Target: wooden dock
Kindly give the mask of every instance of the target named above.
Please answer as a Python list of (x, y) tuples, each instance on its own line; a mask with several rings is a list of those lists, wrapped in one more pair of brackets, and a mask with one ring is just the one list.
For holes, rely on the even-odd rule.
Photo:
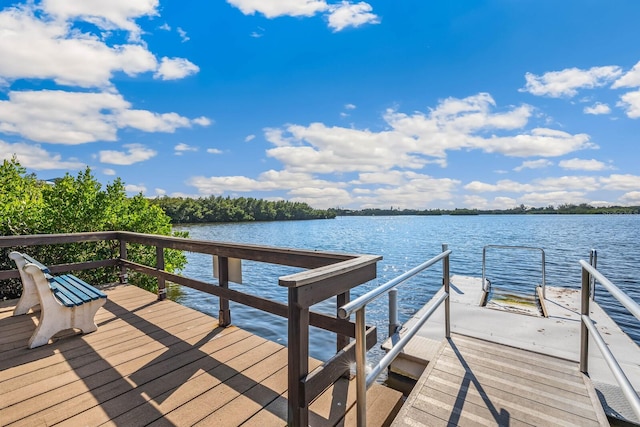
[(429, 364), (404, 405), (393, 426), (455, 426), (459, 425), (514, 426), (524, 425), (543, 426), (609, 426), (608, 422), (590, 380), (579, 371), (577, 363), (561, 359), (486, 341), (454, 334), (450, 340), (445, 340), (433, 361)]
[[(0, 302), (0, 426), (62, 425), (173, 426), (195, 425), (234, 426), (240, 425), (286, 426), (287, 412), (287, 348), (234, 326), (220, 328), (216, 319), (168, 300), (158, 302), (156, 296), (133, 286), (115, 285), (104, 289), (109, 299), (96, 315), (98, 330), (91, 334), (63, 337), (36, 349), (27, 349), (26, 344), (38, 321), (36, 314), (11, 317), (15, 301)], [(355, 425), (355, 381), (341, 379), (310, 404), (310, 425)], [(401, 393), (376, 384), (368, 393), (368, 426), (388, 425), (401, 404)], [(310, 367), (318, 366), (320, 361), (310, 360)]]

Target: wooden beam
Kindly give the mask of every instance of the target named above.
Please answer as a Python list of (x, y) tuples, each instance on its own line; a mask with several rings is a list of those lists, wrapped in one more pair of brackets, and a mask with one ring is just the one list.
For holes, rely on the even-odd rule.
[(357, 257), (355, 255), (318, 251), (291, 249), (259, 245), (245, 244), (237, 244), (222, 242), (207, 241), (174, 237), (125, 232), (119, 232), (119, 237), (127, 242), (155, 246), (161, 243), (166, 248), (174, 249), (240, 259), (250, 260), (274, 264), (308, 268), (315, 268), (332, 264)]
[[(349, 370), (350, 365), (355, 364), (355, 341), (349, 344), (328, 361), (315, 369), (301, 381), (301, 385), (306, 401), (310, 402), (318, 396), (328, 387), (344, 375), (345, 369)], [(366, 346), (367, 350), (371, 349), (377, 342), (377, 328), (370, 326), (366, 333)]]
[[(123, 265), (132, 270), (154, 276), (162, 275), (168, 281), (226, 299), (272, 314), (285, 318), (288, 316), (288, 308), (286, 304), (244, 293), (231, 289), (222, 288), (213, 284), (177, 275), (164, 271), (160, 272), (153, 268), (128, 261), (123, 261)], [(309, 316), (311, 325), (338, 334), (347, 336), (353, 338), (355, 337), (355, 324), (346, 320), (340, 319), (324, 314), (310, 311)]]

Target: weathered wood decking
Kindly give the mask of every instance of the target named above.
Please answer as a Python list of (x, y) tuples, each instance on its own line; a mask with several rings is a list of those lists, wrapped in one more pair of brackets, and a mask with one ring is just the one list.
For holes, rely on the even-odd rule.
[(608, 422), (589, 379), (579, 372), (577, 363), (460, 335), (453, 334), (451, 339), (444, 342), (435, 359), (427, 367), (392, 426), (453, 426), (460, 425), (515, 426), (522, 425), (545, 426), (609, 426)]
[[(133, 286), (118, 285), (105, 289), (109, 300), (96, 316), (97, 331), (90, 334), (63, 338), (36, 349), (27, 349), (27, 342), (37, 322), (36, 314), (10, 317), (16, 301), (0, 302), (0, 426), (64, 425), (173, 426), (196, 425), (234, 426), (238, 425), (281, 426), (287, 423), (287, 348), (235, 327), (220, 328), (216, 319), (170, 301), (157, 301), (156, 296)], [(355, 425), (355, 381), (341, 380), (311, 404), (310, 425)], [(399, 393), (382, 386), (374, 386), (368, 393), (368, 425), (384, 425), (388, 416), (399, 404)], [(312, 360), (310, 366), (318, 366), (320, 362)]]

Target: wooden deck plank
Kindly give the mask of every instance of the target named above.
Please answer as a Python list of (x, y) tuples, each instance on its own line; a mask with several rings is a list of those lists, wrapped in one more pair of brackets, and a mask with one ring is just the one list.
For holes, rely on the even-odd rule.
[[(126, 408), (128, 412), (121, 416), (115, 417), (106, 425), (123, 425), (132, 426), (136, 425), (136, 420), (154, 421), (160, 418), (160, 413), (168, 421), (174, 424), (192, 425), (212, 412), (228, 403), (236, 394), (250, 388), (250, 384), (254, 383), (253, 375), (258, 380), (263, 379), (259, 374), (263, 373), (269, 374), (286, 364), (286, 354), (281, 353), (282, 348), (274, 343), (266, 341), (252, 347), (251, 352), (245, 352), (220, 364), (213, 369), (199, 368), (187, 381), (183, 381), (179, 388), (185, 388), (184, 392), (178, 393), (176, 389), (167, 390), (159, 394), (155, 394), (160, 389), (155, 389), (153, 393), (148, 393), (149, 401), (135, 408)], [(123, 403), (113, 403), (120, 408), (128, 400), (127, 396), (123, 396)], [(168, 381), (160, 378), (157, 381), (159, 387)]]
[(464, 351), (465, 356), (479, 356), (490, 360), (533, 372), (540, 372), (578, 384), (582, 383), (575, 374), (579, 371), (577, 362), (570, 362), (563, 360), (509, 347), (503, 345), (497, 346), (487, 342), (479, 341), (477, 345), (471, 345), (468, 340), (460, 340), (456, 339), (455, 346)]
[(436, 357), (427, 367), (393, 425), (398, 426), (441, 425), (526, 425), (591, 426), (606, 425), (596, 409), (585, 378), (575, 366), (574, 362), (558, 359), (551, 360), (546, 356), (472, 338), (454, 335), (451, 340), (445, 340)]
[[(530, 399), (537, 402), (577, 414), (591, 410), (592, 406), (592, 400), (587, 396), (571, 393), (558, 393), (557, 389), (549, 388), (542, 389), (536, 385), (530, 385), (526, 378), (501, 378), (490, 373), (484, 372), (474, 369), (472, 374), (480, 383), (489, 387), (509, 392), (512, 396), (517, 396), (524, 399)], [(464, 378), (466, 373), (454, 368), (443, 371), (439, 371), (435, 377), (443, 381), (453, 382), (457, 378)], [(442, 368), (444, 366), (439, 366), (438, 369)]]
[[(550, 406), (525, 397), (511, 394), (507, 391), (482, 384), (479, 390), (477, 384), (467, 376), (463, 377), (457, 377), (452, 381), (447, 381), (440, 375), (435, 375), (430, 378), (430, 385), (423, 390), (422, 396), (437, 398), (442, 402), (453, 404), (463, 396), (466, 405), (472, 403), (478, 406), (484, 406), (496, 408), (492, 411), (493, 417), (500, 413), (504, 410), (509, 413), (509, 418), (536, 425), (598, 426), (595, 420), (584, 417), (571, 411)], [(589, 408), (580, 412), (585, 415), (591, 412)]]
[[(584, 384), (573, 379), (559, 378), (554, 375), (548, 374), (543, 372), (529, 371), (528, 379), (533, 383), (544, 384), (573, 393), (579, 394), (588, 395), (584, 388)], [(489, 370), (498, 371), (517, 378), (522, 376), (524, 367), (518, 367), (496, 360), (484, 357), (480, 354), (473, 354), (467, 355), (465, 351), (465, 360)], [(454, 362), (459, 359), (457, 356), (448, 351), (443, 356), (444, 359)]]
[[(456, 345), (461, 348), (473, 348), (482, 350), (486, 354), (490, 354), (509, 359), (516, 360), (525, 361), (532, 366), (538, 366), (550, 370), (562, 372), (567, 372), (567, 368), (572, 372), (578, 371), (578, 365), (567, 365), (566, 360), (551, 356), (505, 345), (497, 346), (490, 342), (483, 341), (462, 335), (456, 334)], [(576, 360), (572, 361), (577, 362), (578, 355), (576, 350)]]
[(95, 378), (89, 393), (85, 393), (70, 401), (59, 403), (55, 408), (65, 415), (65, 419), (71, 425), (98, 425), (104, 422), (140, 405), (147, 404), (148, 400), (170, 389), (177, 389), (186, 379), (185, 368), (187, 373), (192, 371), (188, 364), (198, 364), (208, 369), (225, 362), (230, 358), (249, 351), (256, 345), (256, 341), (250, 336), (229, 347), (222, 348), (217, 356), (200, 361), (203, 357), (196, 351), (189, 350), (171, 355), (158, 362), (154, 361), (141, 367), (129, 376), (123, 376), (117, 373), (116, 379), (106, 384), (102, 384), (102, 378)]
[[(74, 370), (97, 359), (107, 357), (111, 354), (117, 354), (129, 348), (138, 348), (147, 344), (157, 343), (164, 339), (174, 337), (173, 333), (181, 329), (194, 327), (198, 325), (197, 321), (205, 319), (193, 313), (169, 312), (166, 317), (158, 315), (161, 322), (171, 325), (162, 330), (149, 331), (147, 335), (139, 334), (133, 334), (136, 324), (129, 324), (124, 320), (120, 320), (111, 324), (111, 328), (105, 326), (104, 330), (99, 334), (89, 334), (83, 342), (77, 342), (75, 347), (66, 346), (49, 348), (44, 350), (59, 350), (46, 357), (35, 358), (31, 363), (21, 365), (4, 375), (0, 372), (0, 384), (8, 379), (29, 374), (29, 378), (23, 377), (23, 382), (32, 382), (37, 381), (38, 376), (49, 377), (53, 368), (58, 374), (71, 369), (70, 361), (74, 360), (73, 366)], [(213, 322), (203, 322), (204, 327), (212, 328)], [(26, 354), (32, 349), (25, 349)]]
[[(158, 302), (156, 296), (133, 286), (116, 285), (107, 288), (108, 301), (96, 314), (97, 331), (85, 335), (71, 334), (56, 336), (48, 345), (28, 350), (26, 344), (38, 321), (38, 313), (11, 317), (15, 302), (0, 302), (0, 425), (23, 426), (62, 424), (71, 426), (102, 425), (134, 426), (141, 425), (233, 425), (259, 423), (260, 427), (287, 424), (287, 349), (281, 345), (253, 335), (234, 326), (219, 328), (216, 319), (170, 301)], [(352, 418), (345, 423), (344, 416), (355, 400), (354, 381), (342, 380), (311, 404), (313, 425), (349, 425)], [(320, 361), (310, 360), (310, 368), (318, 366)], [(383, 410), (371, 413), (385, 416)]]
[[(46, 409), (51, 403), (55, 404), (59, 400), (64, 400), (66, 405), (71, 405), (73, 401), (87, 391), (87, 384), (100, 384), (101, 387), (106, 388), (112, 382), (128, 376), (138, 371), (142, 367), (168, 359), (173, 355), (166, 353), (166, 347), (145, 354), (139, 357), (126, 358), (131, 353), (125, 352), (117, 356), (123, 361), (118, 365), (111, 365), (103, 360), (100, 369), (92, 371), (90, 366), (84, 372), (86, 376), (80, 377), (73, 371), (70, 376), (76, 381), (43, 393), (26, 394), (26, 392), (32, 391), (32, 386), (25, 390), (26, 400), (21, 399), (21, 405), (28, 405), (34, 411), (39, 408)], [(229, 333), (229, 344), (247, 337), (240, 333)], [(51, 378), (50, 382), (58, 382), (58, 376)], [(94, 393), (98, 393), (101, 389), (97, 389)], [(36, 382), (36, 386), (41, 384)]]

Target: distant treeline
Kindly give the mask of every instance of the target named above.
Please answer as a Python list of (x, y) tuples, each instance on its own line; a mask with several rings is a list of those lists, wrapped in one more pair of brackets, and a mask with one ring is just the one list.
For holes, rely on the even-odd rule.
[(338, 208), (333, 211), (339, 216), (377, 216), (422, 215), (459, 215), (518, 214), (640, 214), (640, 206), (624, 206), (596, 207), (586, 204), (575, 205), (573, 204), (562, 204), (557, 207), (549, 206), (540, 208), (521, 206), (503, 210), (457, 209), (450, 210), (438, 209), (423, 210), (407, 209), (400, 210), (392, 207), (389, 209), (373, 209), (351, 210)]
[(171, 219), (172, 223), (203, 223), (288, 220), (301, 220), (335, 218), (336, 214), (334, 210), (320, 210), (314, 209), (305, 203), (285, 201), (268, 201), (264, 199), (219, 197), (212, 196), (198, 199), (191, 198), (173, 197), (166, 196), (150, 200), (152, 204), (159, 206)]

